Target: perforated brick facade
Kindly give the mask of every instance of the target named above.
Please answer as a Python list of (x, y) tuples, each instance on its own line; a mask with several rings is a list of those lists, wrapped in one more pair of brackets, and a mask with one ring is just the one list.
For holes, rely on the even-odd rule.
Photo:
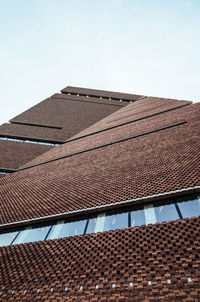
[[(12, 229), (16, 225), (33, 225), (53, 219), (58, 216), (63, 218), (94, 213), (104, 210), (136, 205), (172, 197), (200, 191), (199, 139), (200, 121), (200, 105), (185, 101), (141, 96), (71, 87), (67, 87), (58, 94), (38, 105), (12, 120), (13, 124), (0, 126), (3, 135), (11, 135), (36, 137), (37, 129), (42, 128), (37, 138), (60, 140), (64, 144), (56, 147), (45, 146), (46, 150), (25, 161), (22, 156), (19, 171), (0, 178), (0, 230)], [(1, 267), (0, 292), (0, 301), (153, 301), (200, 301), (200, 237), (200, 217), (192, 217), (183, 219), (77, 236), (1, 247), (0, 263)], [(70, 129), (64, 117), (64, 107), (68, 110), (72, 110), (70, 114), (75, 126)], [(80, 96), (84, 105), (83, 112), (70, 104), (71, 100), (76, 103)], [(56, 108), (56, 97), (63, 107)], [(76, 109), (79, 115), (80, 126), (76, 121)], [(88, 122), (83, 123), (91, 113), (93, 117)], [(30, 125), (15, 124), (15, 122), (25, 123)], [(41, 127), (43, 121), (47, 127)], [(89, 104), (91, 112), (87, 109)]]

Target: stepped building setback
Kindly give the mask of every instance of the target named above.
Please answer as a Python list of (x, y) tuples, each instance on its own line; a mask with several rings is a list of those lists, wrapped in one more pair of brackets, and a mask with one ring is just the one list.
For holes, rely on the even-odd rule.
[(200, 301), (200, 165), (199, 160), (200, 104), (187, 101), (74, 87), (68, 86), (60, 92), (53, 95), (4, 124), (0, 126), (0, 265), (1, 269), (0, 286), (0, 301), (117, 301), (150, 302), (159, 301)]

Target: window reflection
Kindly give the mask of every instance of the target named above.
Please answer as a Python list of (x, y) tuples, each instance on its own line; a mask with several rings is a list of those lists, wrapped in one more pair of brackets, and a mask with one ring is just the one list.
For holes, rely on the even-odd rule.
[(128, 226), (128, 212), (124, 213), (113, 214), (105, 216), (104, 231), (119, 229), (123, 228), (127, 228)]
[(200, 201), (194, 193), (193, 195), (181, 196), (172, 200), (163, 201), (148, 203), (143, 206), (138, 206), (128, 211), (127, 209), (115, 211), (103, 212), (88, 219), (88, 216), (84, 216), (84, 220), (79, 217), (76, 221), (75, 218), (68, 220), (58, 220), (55, 226), (53, 223), (50, 225), (40, 225), (36, 227), (31, 226), (24, 229), (16, 229), (13, 231), (4, 231), (0, 233), (0, 246), (4, 246), (12, 244), (23, 243), (49, 239), (79, 235), (86, 233), (100, 232), (124, 228), (129, 226), (133, 227), (165, 221), (174, 220), (181, 218), (196, 216), (200, 216)]
[[(195, 216), (199, 216), (200, 214), (200, 202), (196, 196), (192, 195), (186, 197), (185, 198), (181, 197), (177, 199), (178, 203), (179, 208), (183, 218), (189, 217), (188, 218)], [(184, 201), (181, 200), (185, 199), (184, 200)]]
[(14, 244), (24, 243), (38, 241), (43, 240), (45, 239), (48, 232), (51, 226), (45, 226), (43, 227), (39, 227), (31, 228), (33, 227), (28, 227), (20, 232), (19, 236), (17, 236), (16, 241), (15, 239)]
[(96, 230), (95, 232), (95, 228), (97, 224), (97, 217), (96, 217), (89, 219), (89, 221), (86, 233), (88, 234), (90, 233), (99, 232)]
[(104, 231), (105, 219), (105, 213), (100, 213), (98, 216), (90, 219), (88, 225), (87, 229), (87, 233), (91, 233), (95, 232), (95, 233)]
[(175, 204), (165, 202), (164, 204), (160, 205), (158, 203), (154, 204), (154, 208), (156, 217), (156, 221), (159, 222), (173, 220), (175, 220), (179, 218), (179, 216), (175, 206)]
[(84, 233), (85, 228), (87, 220), (77, 220), (79, 221), (63, 222), (58, 224), (53, 227), (51, 232), (48, 238), (52, 239), (57, 238), (72, 236), (76, 235), (80, 235)]
[(132, 211), (131, 214), (131, 227), (139, 226), (144, 225), (146, 224), (144, 212), (144, 209), (140, 208), (142, 209), (135, 210), (137, 211)]
[(0, 236), (0, 246), (3, 246), (10, 245), (19, 232), (17, 231), (13, 232), (9, 232), (1, 233)]
[(126, 213), (121, 213), (107, 214), (107, 215), (104, 213), (99, 214), (98, 216), (90, 219), (88, 225), (87, 229), (87, 233), (99, 232), (111, 230), (119, 229), (128, 227), (128, 212), (124, 212)]

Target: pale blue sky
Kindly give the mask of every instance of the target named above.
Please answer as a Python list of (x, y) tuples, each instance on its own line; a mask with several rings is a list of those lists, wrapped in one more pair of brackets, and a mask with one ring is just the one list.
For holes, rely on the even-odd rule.
[(199, 101), (200, 95), (200, 0), (0, 0), (0, 99), (1, 105), (0, 124), (7, 121), (13, 117), (68, 85), (118, 91)]

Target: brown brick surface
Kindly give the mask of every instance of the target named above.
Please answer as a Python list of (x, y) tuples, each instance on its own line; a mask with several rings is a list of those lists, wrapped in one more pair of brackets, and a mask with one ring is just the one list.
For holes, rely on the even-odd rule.
[(52, 146), (38, 144), (19, 142), (14, 141), (0, 140), (0, 168), (15, 169), (16, 169), (23, 165), (29, 161), (52, 148)]
[(0, 136), (2, 135), (11, 137), (24, 138), (31, 138), (34, 140), (42, 139), (40, 140), (52, 142), (54, 141), (63, 142), (66, 140), (63, 137), (63, 130), (61, 129), (43, 127), (39, 126), (35, 126), (20, 124), (8, 123), (6, 123), (0, 126)]
[[(151, 115), (170, 109), (178, 107), (184, 105), (189, 104), (192, 102), (184, 101), (180, 101), (169, 99), (147, 97), (145, 98), (137, 101), (126, 106), (126, 108), (123, 108), (103, 119), (98, 122), (97, 123), (75, 135), (74, 137), (78, 137), (82, 135), (84, 135), (110, 127), (141, 118), (145, 118)], [(130, 114), (134, 114), (132, 115), (130, 117)], [(161, 106), (162, 104), (162, 107), (158, 107)], [(140, 106), (143, 105), (143, 107)], [(145, 119), (142, 120), (145, 121)]]
[[(59, 143), (65, 142), (67, 139), (115, 111), (127, 105), (127, 103), (114, 100), (94, 98), (88, 98), (85, 96), (69, 96), (66, 94), (57, 94), (45, 100), (21, 114), (11, 120), (11, 123), (6, 123), (0, 126), (0, 136), (7, 136), (13, 138), (21, 138), (45, 141)], [(31, 149), (29, 145), (19, 144), (10, 144), (0, 140), (0, 157), (1, 155), (0, 165), (3, 161), (2, 167), (11, 168), (18, 168), (22, 165), (38, 156), (51, 148), (52, 147), (40, 146), (33, 146)]]
[[(1, 301), (128, 301), (199, 301), (200, 294), (199, 247), (200, 222), (199, 217), (164, 223), (93, 234), (46, 241), (4, 247), (0, 248), (1, 254), (0, 258), (1, 272), (0, 282), (1, 296)], [(188, 282), (188, 278), (192, 278), (192, 282)], [(152, 285), (147, 285), (150, 280)], [(134, 286), (129, 286), (131, 281)], [(115, 284), (114, 289), (111, 284)], [(167, 282), (170, 278), (171, 283)], [(97, 290), (96, 285), (100, 286)]]
[[(104, 205), (183, 189), (200, 185), (200, 177), (199, 155), (200, 105), (189, 102), (157, 98), (140, 98), (136, 96), (124, 95), (125, 100), (134, 102), (120, 109), (119, 98), (124, 98), (119, 94), (81, 89), (77, 92), (91, 96), (76, 96), (77, 90), (72, 87), (67, 87), (64, 92), (70, 92), (75, 95), (57, 94), (17, 117), (16, 121), (24, 123), (43, 124), (63, 128), (57, 129), (46, 127), (15, 124), (4, 124), (0, 129), (3, 133), (64, 140), (70, 136), (75, 138), (138, 118), (145, 118), (128, 124), (69, 142), (46, 152), (34, 159), (34, 144), (13, 143), (9, 156), (14, 165), (23, 159), (22, 164), (31, 159), (25, 166), (38, 163), (114, 141), (179, 122), (187, 121), (181, 125), (96, 149), (7, 175), (0, 177), (0, 224), (18, 222), (23, 220)], [(200, 301), (200, 265), (199, 250), (200, 218), (185, 219), (126, 229), (10, 246), (0, 248), (0, 301), (131, 301), (135, 302), (174, 301)], [(4, 147), (2, 154), (2, 162), (6, 163), (8, 148)], [(23, 158), (30, 151), (33, 157)], [(169, 109), (174, 109), (167, 112), (157, 113)], [(105, 99), (112, 96), (115, 100)], [(148, 118), (149, 114), (158, 114)], [(179, 105), (187, 105), (176, 109)], [(6, 144), (14, 142), (2, 141)], [(188, 283), (188, 277), (193, 280)], [(104, 118), (95, 124), (100, 118)]]
[[(132, 136), (141, 133), (145, 132), (175, 123), (179, 121), (185, 120), (190, 123), (192, 122), (192, 125), (190, 125), (190, 132), (193, 124), (197, 124), (195, 131), (198, 136), (199, 127), (198, 129), (199, 119), (198, 115), (195, 110), (200, 110), (198, 105), (193, 105), (191, 106), (186, 106), (182, 108), (179, 108), (173, 111), (167, 112), (160, 115), (153, 116), (143, 120), (138, 121), (128, 124), (112, 129), (103, 132), (97, 133), (91, 136), (83, 137), (73, 141), (73, 139), (67, 143), (53, 150), (53, 152), (48, 152), (40, 156), (29, 163), (30, 164), (38, 163), (47, 160), (75, 152), (94, 147), (99, 145), (108, 143), (112, 141), (123, 139), (125, 137)], [(185, 132), (182, 133), (185, 135)]]
[[(187, 123), (182, 125), (125, 141), (73, 156), (62, 159), (12, 174), (1, 178), (0, 185), (0, 210), (1, 214), (0, 221), (4, 223), (59, 213), (113, 203), (126, 200), (197, 186), (200, 184), (199, 149), (200, 145), (198, 137), (199, 133), (199, 103), (179, 109), (180, 115), (174, 111), (172, 115), (159, 117), (154, 126), (166, 125), (186, 118)], [(48, 159), (58, 154), (62, 155), (69, 152), (67, 143), (50, 151), (46, 154)], [(139, 132), (139, 128), (136, 129), (129, 124), (130, 129), (119, 133), (120, 138), (123, 132), (127, 134)], [(79, 140), (73, 142), (72, 151), (80, 150)], [(106, 139), (111, 139), (111, 132)], [(104, 142), (104, 136), (106, 132), (101, 137)], [(114, 132), (115, 139), (118, 134)], [(145, 130), (149, 129), (146, 124)], [(32, 208), (28, 207), (31, 202)], [(144, 130), (142, 123), (140, 127)]]
[(84, 95), (99, 97), (116, 99), (120, 100), (119, 99), (131, 101), (135, 101), (142, 97), (141, 95), (131, 94), (117, 92), (109, 91), (98, 90), (94, 89), (83, 88), (68, 86), (66, 88), (62, 89), (61, 93), (66, 93), (76, 94), (78, 93)]
[[(56, 98), (52, 97), (45, 100), (11, 120), (11, 122), (34, 124), (35, 125), (41, 125), (41, 127), (33, 126), (31, 128), (26, 125), (10, 125), (3, 128), (0, 127), (0, 134), (4, 134), (8, 132), (14, 134), (19, 135), (23, 134), (27, 136), (31, 135), (32, 137), (50, 139), (48, 140), (54, 139), (62, 141), (66, 140), (73, 135), (81, 131), (86, 128), (108, 115), (122, 107), (122, 105), (117, 106), (112, 104), (107, 103), (87, 101), (77, 100), (73, 100), (66, 98)], [(51, 127), (52, 128), (43, 128), (42, 125)], [(63, 129), (54, 129), (53, 127), (60, 127)]]

